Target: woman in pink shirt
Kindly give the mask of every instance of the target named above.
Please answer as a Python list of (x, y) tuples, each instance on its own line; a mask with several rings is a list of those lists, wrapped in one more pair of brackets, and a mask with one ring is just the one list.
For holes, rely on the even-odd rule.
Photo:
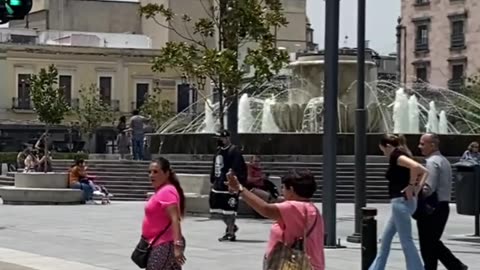
[[(186, 260), (183, 253), (185, 245), (182, 235), (180, 223), (185, 210), (185, 199), (184, 194), (178, 179), (170, 166), (170, 162), (166, 159), (160, 158), (151, 162), (149, 169), (149, 178), (155, 190), (154, 195), (150, 197), (145, 207), (145, 215), (142, 226), (142, 237), (152, 244), (152, 249), (148, 261), (147, 270), (179, 270)], [(159, 236), (158, 240), (153, 243), (152, 242)]]
[[(282, 180), (282, 191), (286, 201), (279, 203), (269, 204), (242, 186), (231, 171), (227, 176), (229, 189), (232, 192), (238, 192), (244, 201), (260, 214), (265, 217), (276, 221), (272, 226), (265, 256), (266, 261), (271, 256), (274, 248), (277, 243), (283, 241), (286, 245), (291, 245), (298, 239), (303, 237), (306, 232), (307, 236), (305, 242), (306, 252), (310, 259), (310, 262), (313, 270), (325, 270), (324, 245), (324, 228), (323, 219), (318, 210), (310, 200), (313, 196), (317, 186), (313, 175), (308, 172), (297, 173), (295, 172), (286, 176)], [(264, 269), (268, 270), (265, 265)]]

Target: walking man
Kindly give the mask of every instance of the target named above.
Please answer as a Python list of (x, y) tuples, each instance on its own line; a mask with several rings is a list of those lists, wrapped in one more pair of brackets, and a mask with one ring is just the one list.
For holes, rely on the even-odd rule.
[(135, 160), (144, 160), (144, 137), (145, 135), (144, 124), (151, 119), (140, 115), (139, 110), (134, 110), (132, 113), (132, 117), (130, 118), (129, 125), (131, 132), (131, 136), (132, 144), (131, 142), (133, 158)]
[(233, 194), (229, 192), (228, 187), (225, 183), (227, 182), (226, 174), (227, 174), (231, 168), (239, 180), (243, 185), (246, 182), (247, 168), (242, 154), (239, 148), (231, 143), (230, 139), (230, 135), (227, 130), (223, 130), (216, 134), (218, 147), (215, 155), (211, 173), (211, 182), (212, 186), (209, 197), (210, 209), (210, 213), (213, 215), (220, 215), (226, 226), (225, 234), (218, 241), (235, 241), (236, 237), (235, 234), (238, 228), (235, 224), (235, 220), (238, 208), (238, 194)]
[(451, 198), (452, 182), (452, 172), (450, 162), (440, 153), (439, 148), (440, 140), (438, 135), (431, 133), (427, 133), (422, 136), (419, 143), (419, 147), (422, 153), (426, 158), (426, 167), (429, 173), (425, 184), (419, 197), (419, 202), (415, 216), (419, 235), (420, 249), (424, 264), (425, 270), (437, 270), (439, 260), (448, 270), (465, 270), (469, 268), (455, 257), (449, 249), (441, 242), (441, 237), (445, 228), (448, 218), (450, 209), (449, 204)]

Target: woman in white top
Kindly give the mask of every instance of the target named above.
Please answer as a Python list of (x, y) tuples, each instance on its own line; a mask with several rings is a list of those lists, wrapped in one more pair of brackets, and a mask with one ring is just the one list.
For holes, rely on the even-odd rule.
[(38, 160), (35, 154), (31, 150), (27, 150), (26, 152), (26, 156), (27, 156), (24, 161), (25, 166), (24, 168), (24, 172), (31, 172), (35, 171), (38, 164)]

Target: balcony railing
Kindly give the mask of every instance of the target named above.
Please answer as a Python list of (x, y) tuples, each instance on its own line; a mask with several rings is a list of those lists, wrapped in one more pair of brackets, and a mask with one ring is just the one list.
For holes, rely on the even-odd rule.
[(415, 51), (419, 52), (422, 51), (427, 51), (429, 50), (429, 46), (428, 42), (426, 42), (423, 40), (416, 40), (415, 45)]
[(451, 36), (451, 48), (454, 49), (463, 49), (465, 46), (465, 35), (463, 34), (456, 34)]
[(462, 79), (450, 79), (448, 82), (448, 86), (449, 90), (460, 91), (464, 86), (464, 80)]
[(30, 98), (19, 98), (16, 97), (12, 98), (12, 109), (17, 110), (33, 110), (33, 104)]

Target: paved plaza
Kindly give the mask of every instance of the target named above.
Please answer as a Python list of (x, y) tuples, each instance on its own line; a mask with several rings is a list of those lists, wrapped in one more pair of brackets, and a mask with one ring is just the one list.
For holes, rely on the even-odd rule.
[[(0, 270), (129, 270), (138, 269), (131, 262), (129, 257), (138, 239), (143, 212), (142, 203), (117, 203), (105, 206), (14, 206), (0, 205)], [(188, 244), (186, 256), (188, 260), (184, 269), (232, 270), (261, 269), (261, 262), (271, 222), (265, 220), (243, 219), (239, 221), (240, 230), (237, 243), (220, 243), (216, 240), (224, 228), (220, 221), (199, 217), (188, 217), (183, 225)], [(348, 248), (344, 249), (331, 249), (326, 251), (327, 270), (361, 269), (359, 245), (346, 243), (345, 238), (352, 233), (353, 223), (353, 204), (339, 204), (337, 208), (338, 221), (337, 226), (338, 236)], [(475, 264), (480, 263), (480, 240), (465, 236), (473, 233), (473, 218), (457, 215), (452, 205), (452, 215), (444, 238), (449, 247), (467, 264), (473, 269)], [(397, 239), (394, 244), (387, 269), (396, 270), (405, 269), (403, 256)], [(388, 213), (388, 205), (382, 204), (370, 205), (379, 209), (379, 234), (383, 226), (384, 218)]]

